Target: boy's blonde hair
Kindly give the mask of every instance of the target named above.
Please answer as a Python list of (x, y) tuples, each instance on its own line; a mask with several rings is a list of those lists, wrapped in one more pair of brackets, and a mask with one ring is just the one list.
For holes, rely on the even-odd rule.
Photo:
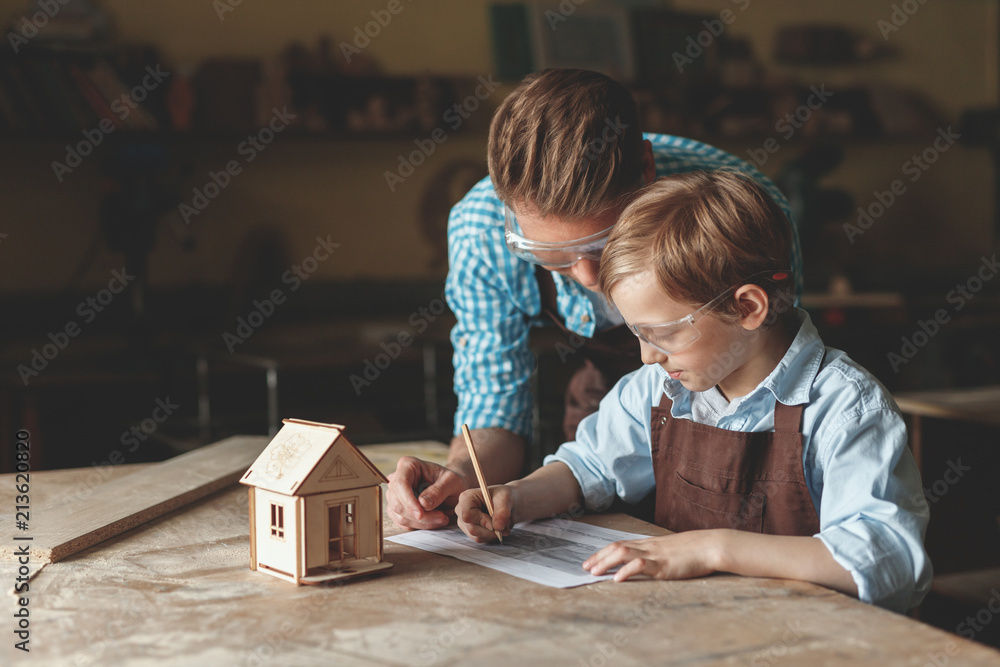
[(500, 104), (491, 122), (488, 144), (488, 167), (498, 197), (509, 205), (526, 206), (535, 214), (543, 216), (553, 215), (573, 219), (596, 216), (622, 204), (641, 186), (642, 164), (642, 139), (634, 100), (624, 87), (601, 73), (574, 69), (549, 69), (529, 76)]
[[(610, 291), (624, 278), (652, 270), (660, 287), (674, 300), (697, 306), (707, 303), (733, 285), (744, 283), (750, 276), (764, 271), (789, 270), (791, 251), (791, 227), (782, 210), (754, 179), (738, 173), (725, 171), (694, 171), (664, 177), (643, 189), (621, 215), (603, 252), (599, 272), (599, 288), (610, 301)], [(779, 301), (791, 304), (791, 277), (776, 285), (767, 280), (759, 283), (769, 294), (772, 312)], [(712, 312), (725, 319), (734, 321), (741, 315), (733, 300), (727, 300)]]

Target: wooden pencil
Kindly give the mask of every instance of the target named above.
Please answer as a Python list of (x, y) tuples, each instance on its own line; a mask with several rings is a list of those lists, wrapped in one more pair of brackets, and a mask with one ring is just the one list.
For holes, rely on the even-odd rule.
[[(471, 460), (473, 464), (487, 508), (489, 514), (492, 520), (494, 510), (490, 494), (482, 472), (474, 446), (472, 441), (470, 432), (466, 424), (462, 424), (462, 432), (469, 451)], [(494, 532), (498, 538), (501, 544), (503, 543), (502, 534), (494, 528)]]

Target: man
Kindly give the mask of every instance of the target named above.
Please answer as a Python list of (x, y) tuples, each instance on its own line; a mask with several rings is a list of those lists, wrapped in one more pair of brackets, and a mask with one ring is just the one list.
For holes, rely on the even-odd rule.
[[(573, 440), (579, 420), (596, 409), (600, 399), (622, 375), (641, 366), (638, 346), (620, 317), (598, 292), (597, 279), (601, 250), (620, 213), (642, 187), (662, 175), (699, 170), (735, 170), (757, 179), (792, 220), (788, 203), (774, 185), (748, 163), (706, 144), (678, 137), (640, 133), (635, 102), (624, 87), (598, 72), (555, 68), (528, 76), (500, 105), (491, 124), (488, 143), (489, 178), (481, 180), (452, 210), (449, 222), (449, 269), (445, 296), (458, 321), (450, 334), (454, 348), (455, 390), (459, 400), (454, 431), (468, 423), (488, 485), (502, 483), (521, 477), (532, 414), (529, 380), (535, 360), (528, 344), (530, 328), (553, 322), (587, 341), (578, 355), (586, 361), (570, 382), (564, 426), (567, 440)], [(453, 439), (446, 467), (404, 456), (390, 478), (386, 510), (397, 525), (410, 529), (434, 529), (450, 523), (459, 493), (478, 484), (464, 441), (460, 434)], [(801, 264), (797, 233), (793, 242), (793, 274), (800, 280)]]

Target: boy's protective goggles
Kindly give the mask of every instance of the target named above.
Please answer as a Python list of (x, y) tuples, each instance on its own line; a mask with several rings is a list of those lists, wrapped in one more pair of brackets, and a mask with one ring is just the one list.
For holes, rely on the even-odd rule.
[(581, 259), (589, 259), (598, 261), (614, 225), (590, 236), (559, 243), (532, 241), (521, 236), (515, 215), (511, 209), (504, 204), (505, 228), (505, 243), (511, 253), (523, 260), (549, 268), (568, 268)]
[(668, 355), (674, 354), (684, 349), (700, 338), (701, 332), (694, 323), (709, 313), (729, 297), (740, 287), (746, 284), (753, 284), (763, 281), (778, 283), (789, 279), (788, 271), (769, 270), (755, 274), (732, 286), (722, 293), (694, 312), (681, 319), (666, 323), (637, 325), (626, 323), (634, 335), (647, 344)]

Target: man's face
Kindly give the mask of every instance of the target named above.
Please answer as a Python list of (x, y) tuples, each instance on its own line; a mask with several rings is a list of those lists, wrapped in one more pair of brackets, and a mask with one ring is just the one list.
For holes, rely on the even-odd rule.
[[(518, 224), (524, 237), (533, 241), (548, 243), (565, 243), (591, 236), (612, 227), (620, 214), (620, 209), (613, 209), (599, 216), (580, 219), (568, 219), (555, 216), (539, 216), (522, 207), (516, 211)], [(599, 262), (597, 259), (581, 258), (570, 267), (560, 268), (542, 267), (575, 280), (588, 290), (597, 291)]]

